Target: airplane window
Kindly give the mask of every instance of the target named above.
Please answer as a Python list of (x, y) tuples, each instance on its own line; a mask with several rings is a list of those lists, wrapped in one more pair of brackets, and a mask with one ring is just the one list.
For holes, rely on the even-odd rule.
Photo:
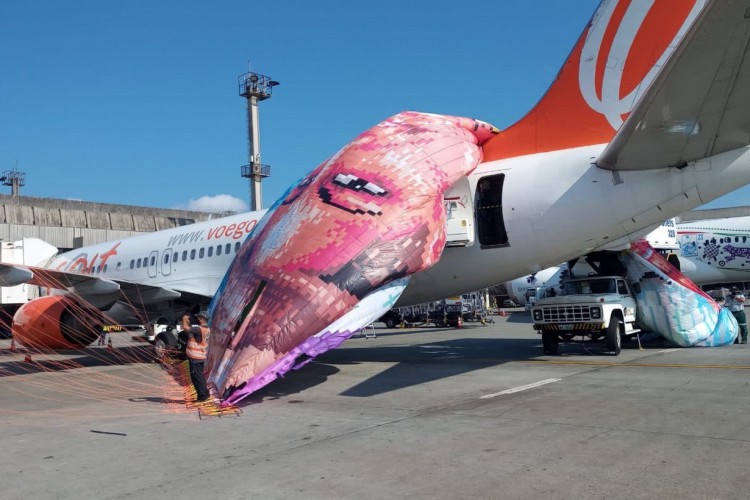
[(121, 262), (118, 262), (116, 266), (116, 271), (120, 271), (121, 267)]
[(183, 251), (182, 254), (182, 261), (186, 261), (187, 259), (187, 251)]
[(163, 261), (164, 264), (167, 264), (169, 261), (169, 254), (164, 254)]
[(151, 266), (155, 265), (155, 256), (151, 256), (150, 260), (150, 264)]
[(217, 245), (216, 250), (216, 255), (219, 256), (222, 254), (222, 245)]
[(106, 274), (107, 270), (107, 266), (109, 265), (105, 264), (103, 268), (103, 270)]
[(238, 252), (241, 246), (241, 244), (240, 242), (236, 242), (235, 245), (235, 250), (234, 250), (236, 254)]
[(136, 262), (136, 267), (139, 268), (141, 267), (141, 260), (139, 257)]
[(231, 243), (227, 243), (225, 246), (225, 253), (228, 254), (231, 252)]
[(198, 256), (200, 259), (204, 258), (205, 250), (202, 246), (199, 250), (199, 252)]
[(178, 260), (178, 254), (176, 251), (173, 255), (172, 261), (175, 262), (179, 261)]
[(196, 250), (194, 249), (193, 248), (190, 252), (190, 259), (193, 260), (195, 259), (196, 254)]
[(134, 269), (135, 263), (134, 259), (133, 261), (132, 259), (130, 262), (130, 269)]
[(211, 245), (207, 250), (207, 255), (208, 257), (212, 257), (213, 255), (213, 248)]

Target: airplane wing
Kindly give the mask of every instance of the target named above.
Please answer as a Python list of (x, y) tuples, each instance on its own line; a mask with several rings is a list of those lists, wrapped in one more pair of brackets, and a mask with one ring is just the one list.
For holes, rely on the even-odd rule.
[(750, 70), (748, 50), (750, 35), (750, 0), (714, 0), (708, 2), (661, 71), (597, 161), (599, 167), (612, 170), (637, 170), (685, 166), (689, 162), (750, 145)]
[(181, 293), (167, 288), (141, 284), (123, 280), (107, 279), (90, 275), (49, 269), (38, 267), (0, 263), (0, 286), (13, 286), (25, 283), (45, 287), (71, 291), (85, 299), (95, 296), (99, 296), (121, 292), (126, 300), (132, 303), (143, 304), (150, 304), (173, 299), (181, 297)]

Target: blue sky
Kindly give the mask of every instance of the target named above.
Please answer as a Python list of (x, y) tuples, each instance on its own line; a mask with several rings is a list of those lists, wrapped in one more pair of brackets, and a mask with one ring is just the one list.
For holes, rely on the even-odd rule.
[[(268, 206), (291, 184), (367, 128), (400, 111), (411, 110), (478, 117), (503, 128), (520, 118), (546, 90), (595, 8), (599, 0), (470, 1), (427, 0), (362, 2), (320, 1), (249, 2), (143, 1), (72, 1), (5, 0), (0, 3), (0, 171), (16, 167), (27, 174), (22, 194), (169, 208), (245, 210), (249, 205), (248, 181), (240, 176), (240, 166), (248, 163), (245, 101), (238, 96), (237, 77), (249, 69), (282, 82), (260, 107), (262, 163), (272, 165), (272, 176), (263, 181), (264, 205)], [(747, 195), (741, 190), (707, 205), (711, 207), (745, 205)]]

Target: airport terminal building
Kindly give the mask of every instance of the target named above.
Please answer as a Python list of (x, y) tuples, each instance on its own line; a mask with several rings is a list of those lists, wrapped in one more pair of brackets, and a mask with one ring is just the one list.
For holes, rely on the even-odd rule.
[(64, 251), (80, 247), (128, 237), (139, 234), (181, 226), (230, 214), (219, 214), (211, 213), (80, 201), (12, 195), (0, 195), (0, 241), (15, 241), (31, 237), (41, 239)]

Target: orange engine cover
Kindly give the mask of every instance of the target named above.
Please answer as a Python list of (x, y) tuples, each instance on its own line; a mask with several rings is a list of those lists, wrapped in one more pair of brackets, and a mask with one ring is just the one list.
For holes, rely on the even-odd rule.
[(96, 309), (82, 304), (67, 296), (59, 295), (36, 298), (20, 307), (14, 316), (12, 328), (13, 339), (27, 347), (57, 349), (75, 349), (87, 346), (97, 339), (102, 326), (101, 313)]

